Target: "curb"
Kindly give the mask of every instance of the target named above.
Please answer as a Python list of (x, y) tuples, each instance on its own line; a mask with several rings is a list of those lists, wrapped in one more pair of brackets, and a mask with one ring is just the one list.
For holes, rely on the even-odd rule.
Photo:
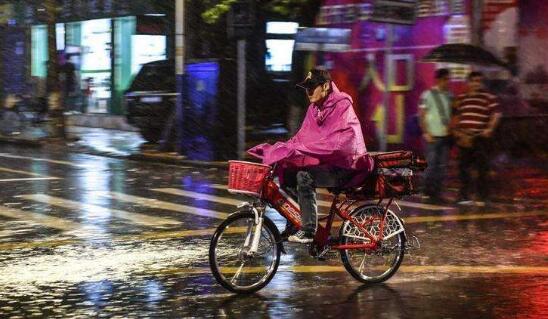
[(10, 137), (0, 136), (0, 143), (7, 144), (12, 144), (31, 147), (41, 147), (44, 143), (45, 142), (41, 139), (28, 139), (24, 138)]
[(131, 154), (126, 155), (107, 152), (96, 151), (88, 148), (74, 147), (68, 146), (70, 150), (76, 153), (79, 153), (97, 156), (101, 156), (111, 158), (154, 163), (161, 163), (179, 166), (189, 166), (207, 168), (213, 168), (228, 169), (228, 163), (223, 161), (205, 161), (189, 160), (180, 155), (169, 155), (149, 153)]
[(168, 156), (157, 154), (150, 154), (144, 153), (142, 154), (133, 154), (126, 156), (119, 156), (119, 158), (123, 158), (132, 160), (141, 161), (161, 163), (177, 165), (182, 165), (198, 167), (211, 168), (228, 168), (228, 163), (220, 161), (206, 161), (188, 160), (183, 157), (185, 156)]

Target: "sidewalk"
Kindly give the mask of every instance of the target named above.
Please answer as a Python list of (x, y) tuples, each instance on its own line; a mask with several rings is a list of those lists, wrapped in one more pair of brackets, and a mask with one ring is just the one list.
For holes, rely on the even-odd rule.
[[(35, 129), (16, 136), (0, 137), (0, 143), (14, 143), (38, 147), (46, 144), (50, 147), (67, 148), (67, 151), (84, 153), (102, 156), (175, 165), (208, 167), (227, 168), (227, 163), (223, 161), (206, 162), (189, 160), (184, 156), (171, 152), (161, 152), (157, 150), (157, 145), (146, 144), (137, 132), (72, 126), (67, 129), (69, 141), (45, 138), (44, 132), (39, 129)], [(493, 159), (491, 178), (492, 182), (492, 201), (497, 202), (511, 204), (523, 203), (535, 207), (545, 207), (548, 202), (548, 157), (540, 158), (510, 158), (505, 155), (499, 155)], [(449, 171), (445, 196), (452, 200), (456, 199), (459, 183), (457, 173), (456, 161), (452, 159)], [(415, 196), (413, 200), (420, 201), (420, 196)]]

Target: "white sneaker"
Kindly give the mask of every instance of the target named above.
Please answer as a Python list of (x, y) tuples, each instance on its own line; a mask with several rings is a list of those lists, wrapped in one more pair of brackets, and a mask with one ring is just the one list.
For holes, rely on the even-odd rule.
[(314, 236), (309, 232), (308, 232), (300, 230), (296, 233), (288, 237), (288, 241), (290, 242), (305, 243), (309, 243), (313, 242), (313, 238)]

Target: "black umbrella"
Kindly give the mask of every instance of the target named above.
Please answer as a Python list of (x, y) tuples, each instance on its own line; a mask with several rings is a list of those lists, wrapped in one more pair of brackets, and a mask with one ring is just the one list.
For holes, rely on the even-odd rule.
[(464, 64), (473, 64), (491, 66), (493, 65), (507, 68), (509, 66), (500, 60), (490, 52), (480, 47), (469, 44), (445, 44), (437, 47), (421, 59), (421, 62), (451, 63)]

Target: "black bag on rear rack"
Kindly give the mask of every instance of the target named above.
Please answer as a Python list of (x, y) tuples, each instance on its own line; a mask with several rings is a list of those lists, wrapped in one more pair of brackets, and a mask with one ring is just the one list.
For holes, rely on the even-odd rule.
[(426, 167), (426, 163), (420, 159), (411, 151), (397, 151), (391, 152), (372, 154), (375, 164), (375, 171), (365, 182), (364, 186), (361, 188), (365, 196), (371, 198), (379, 198), (400, 197), (413, 194), (417, 191), (417, 187), (415, 170), (422, 170)]

